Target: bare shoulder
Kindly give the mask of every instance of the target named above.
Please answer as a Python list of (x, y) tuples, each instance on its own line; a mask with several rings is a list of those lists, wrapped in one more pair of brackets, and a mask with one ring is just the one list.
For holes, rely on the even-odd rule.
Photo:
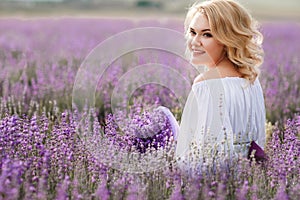
[(195, 83), (207, 80), (214, 79), (218, 79), (228, 77), (242, 77), (242, 75), (231, 66), (226, 66), (225, 64), (225, 66), (209, 70), (203, 73), (202, 73), (195, 78), (194, 83)]
[(194, 80), (194, 83), (201, 82), (206, 80), (213, 79), (221, 78), (221, 77), (218, 71), (216, 70), (211, 70), (207, 71), (198, 75)]
[(205, 80), (204, 75), (204, 73), (199, 74), (194, 80), (194, 83), (200, 82)]

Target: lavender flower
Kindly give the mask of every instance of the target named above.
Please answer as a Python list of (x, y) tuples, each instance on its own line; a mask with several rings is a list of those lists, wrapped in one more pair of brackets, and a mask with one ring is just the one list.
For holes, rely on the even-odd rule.
[[(195, 199), (199, 198), (214, 199), (299, 199), (300, 149), (299, 135), (300, 127), (300, 109), (299, 86), (300, 76), (298, 68), (300, 31), (299, 26), (291, 23), (263, 23), (263, 33), (265, 37), (264, 47), (266, 54), (260, 78), (266, 100), (267, 116), (272, 128), (265, 150), (269, 158), (265, 165), (257, 165), (242, 159), (230, 166), (206, 166), (205, 170), (196, 171), (192, 177), (178, 169), (174, 160), (174, 132), (168, 119), (161, 113), (149, 110), (166, 104), (179, 120), (182, 111), (177, 98), (169, 89), (152, 84), (143, 85), (133, 93), (129, 102), (121, 104), (128, 113), (111, 113), (111, 95), (119, 80), (131, 67), (146, 63), (150, 50), (131, 53), (117, 60), (111, 66), (100, 80), (95, 94), (96, 104), (94, 110), (86, 110), (86, 120), (81, 124), (79, 113), (71, 108), (71, 96), (73, 85), (78, 68), (85, 57), (95, 46), (113, 34), (132, 28), (146, 25), (168, 27), (182, 32), (182, 21), (168, 20), (162, 22), (155, 20), (134, 21), (130, 20), (84, 19), (34, 19), (30, 20), (0, 19), (0, 59), (1, 63), (0, 84), (0, 199), (117, 199), (144, 199), (158, 197), (169, 199)], [(153, 61), (170, 66), (192, 80), (196, 74), (186, 69), (178, 58), (161, 51), (156, 53), (151, 51)], [(188, 89), (174, 83), (178, 90), (186, 91)], [(124, 90), (124, 98), (128, 95)], [(149, 73), (149, 77), (156, 75)]]

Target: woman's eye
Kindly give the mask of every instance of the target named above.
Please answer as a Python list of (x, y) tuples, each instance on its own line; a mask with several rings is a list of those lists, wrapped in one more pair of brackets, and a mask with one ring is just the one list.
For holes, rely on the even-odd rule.
[(212, 34), (208, 33), (204, 33), (203, 36), (206, 37), (210, 37), (208, 38), (212, 37)]
[(196, 32), (192, 30), (190, 30), (190, 34), (192, 35), (196, 35)]

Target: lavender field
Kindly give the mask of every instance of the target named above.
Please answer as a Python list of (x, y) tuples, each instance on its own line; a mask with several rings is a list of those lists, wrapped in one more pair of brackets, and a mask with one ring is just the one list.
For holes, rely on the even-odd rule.
[[(267, 142), (265, 149), (269, 159), (262, 164), (257, 164), (246, 159), (241, 159), (229, 167), (219, 166), (212, 170), (207, 165), (202, 172), (189, 176), (178, 169), (174, 163), (174, 148), (176, 144), (174, 130), (168, 117), (154, 108), (161, 105), (169, 107), (179, 122), (182, 109), (179, 99), (170, 89), (154, 84), (148, 84), (138, 88), (130, 97), (129, 102), (124, 102), (124, 108), (128, 110), (126, 114), (112, 112), (112, 104), (110, 100), (113, 90), (118, 84), (123, 75), (135, 66), (145, 63), (145, 55), (150, 54), (154, 61), (173, 67), (191, 81), (196, 75), (194, 71), (184, 67), (183, 61), (166, 52), (160, 51), (143, 50), (127, 53), (113, 62), (98, 83), (95, 93), (95, 109), (82, 108), (80, 112), (72, 106), (72, 93), (77, 72), (85, 58), (99, 43), (116, 34), (129, 29), (146, 26), (167, 28), (183, 32), (182, 20), (153, 20), (57, 18), (53, 18), (20, 20), (14, 19), (0, 19), (0, 95), (0, 199), (181, 199), (300, 199), (300, 143), (299, 139), (300, 125), (300, 25), (295, 23), (263, 23), (261, 28), (264, 38), (265, 61), (261, 68), (260, 79), (264, 92), (267, 115)], [(188, 90), (182, 85), (172, 83), (180, 90)], [(124, 121), (124, 115), (130, 120)], [(123, 129), (119, 127), (122, 120)]]

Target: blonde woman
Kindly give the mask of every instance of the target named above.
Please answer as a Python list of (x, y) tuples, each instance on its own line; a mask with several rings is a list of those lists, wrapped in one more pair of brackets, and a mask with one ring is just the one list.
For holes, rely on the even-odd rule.
[(189, 8), (185, 21), (185, 34), (187, 42), (186, 53), (191, 63), (195, 66), (205, 66), (207, 70), (195, 78), (193, 85), (184, 109), (177, 139), (176, 156), (179, 163), (186, 164), (191, 167), (201, 167), (205, 165), (211, 166), (215, 164), (220, 164), (229, 159), (229, 161), (238, 156), (247, 157), (250, 145), (253, 140), (262, 150), (265, 143), (265, 110), (263, 92), (258, 78), (259, 72), (258, 68), (263, 61), (262, 36), (258, 30), (256, 22), (251, 16), (246, 9), (237, 2), (232, 0), (212, 0), (196, 3)]

